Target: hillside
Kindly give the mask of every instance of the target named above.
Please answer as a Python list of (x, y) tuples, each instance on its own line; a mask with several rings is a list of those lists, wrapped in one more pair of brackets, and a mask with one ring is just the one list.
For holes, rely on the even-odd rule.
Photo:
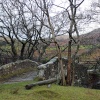
[[(99, 28), (97, 29), (96, 29), (88, 33), (80, 35), (80, 40), (81, 44), (99, 44), (100, 42), (100, 28)], [(56, 39), (59, 43), (59, 44), (64, 45), (68, 43), (68, 37), (70, 36), (66, 35), (59, 35), (61, 36), (57, 36)], [(4, 39), (0, 38), (0, 44), (1, 46), (6, 44), (6, 42), (4, 42)]]
[[(100, 43), (100, 28), (98, 29), (96, 29), (86, 34), (80, 35), (80, 43), (81, 41), (80, 49), (78, 53), (79, 55), (85, 52), (88, 52), (88, 49), (91, 49), (92, 46), (90, 46), (95, 44), (97, 47)], [(52, 43), (51, 44), (46, 50), (46, 54), (42, 55), (45, 56), (42, 58), (46, 59), (47, 57), (47, 59), (52, 58), (52, 55), (53, 57), (56, 53), (56, 50), (55, 45), (56, 44)], [(60, 35), (62, 36), (57, 36), (56, 38), (61, 47), (61, 48), (63, 51), (66, 46), (67, 44), (68, 46), (68, 35)], [(4, 51), (7, 47), (7, 45), (5, 49), (6, 42), (2, 41), (2, 40), (1, 38), (0, 45), (0, 46), (4, 48)], [(63, 53), (62, 55), (65, 56), (67, 56), (67, 48)], [(36, 60), (37, 58), (38, 53), (36, 51), (35, 54)], [(74, 53), (76, 49), (77, 48), (73, 49), (72, 53), (73, 51)], [(15, 45), (18, 45), (17, 41)], [(1, 54), (4, 54), (2, 52), (1, 50)], [(18, 50), (20, 50), (19, 48)], [(99, 54), (100, 56), (100, 53)]]
[(100, 44), (100, 28), (99, 28), (97, 29), (96, 29), (86, 34), (80, 35), (81, 44)]
[(61, 35), (56, 37), (57, 40), (62, 40), (60, 41), (68, 39), (69, 36), (67, 35)]
[[(99, 28), (97, 29), (96, 29), (88, 33), (80, 35), (80, 40), (81, 44), (90, 44), (88, 45), (93, 44), (100, 44), (100, 28)], [(58, 42), (63, 45), (68, 43), (68, 35), (61, 35), (63, 36), (58, 36), (57, 39)]]
[[(79, 55), (83, 55), (81, 54), (85, 55), (84, 54), (88, 56), (89, 59), (90, 57), (92, 61), (93, 60), (99, 57), (100, 57), (100, 51), (99, 53), (100, 49), (99, 47), (100, 45), (100, 28), (96, 29), (88, 33), (80, 35), (80, 44), (81, 42), (80, 47), (78, 54)], [(60, 46), (62, 46), (64, 49), (63, 45), (64, 47), (67, 43), (68, 45), (68, 35), (65, 35), (57, 37), (57, 41), (59, 42)], [(66, 55), (67, 57), (67, 48), (65, 52), (64, 51), (62, 55), (65, 56)], [(75, 49), (72, 49), (72, 52), (75, 52)], [(54, 50), (53, 49), (52, 54), (49, 55), (49, 56), (53, 54)], [(97, 47), (98, 45), (98, 49)]]

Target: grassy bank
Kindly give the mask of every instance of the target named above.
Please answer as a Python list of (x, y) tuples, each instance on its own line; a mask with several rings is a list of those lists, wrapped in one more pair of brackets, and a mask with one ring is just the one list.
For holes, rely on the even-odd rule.
[(51, 85), (51, 86), (49, 89), (46, 85), (44, 86), (38, 86), (34, 87), (30, 90), (25, 90), (24, 86), (27, 84), (32, 83), (32, 81), (30, 82), (23, 82), (19, 83), (7, 84), (1, 84), (0, 87), (0, 100), (100, 100), (100, 90), (96, 90), (83, 88), (75, 87), (67, 87), (69, 86), (65, 87), (56, 85)]

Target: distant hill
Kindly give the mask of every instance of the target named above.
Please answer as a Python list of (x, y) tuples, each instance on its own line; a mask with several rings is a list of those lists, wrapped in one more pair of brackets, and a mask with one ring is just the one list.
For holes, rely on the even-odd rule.
[(81, 44), (100, 44), (100, 28), (99, 28), (97, 29), (96, 29), (86, 34), (80, 35)]
[(64, 44), (65, 46), (67, 42), (68, 44), (68, 37), (70, 36), (66, 35), (59, 35), (61, 36), (57, 36), (56, 39), (57, 40), (59, 44), (63, 46)]
[[(80, 35), (80, 40), (81, 44), (87, 45), (87, 44), (91, 45), (89, 44), (100, 44), (100, 28), (96, 29), (88, 33)], [(56, 38), (60, 45), (61, 43), (63, 45), (68, 43), (68, 35), (62, 35), (60, 36), (59, 36)]]
[[(80, 35), (80, 40), (81, 44), (85, 44), (83, 45), (90, 44), (88, 45), (93, 44), (100, 44), (100, 28), (99, 28), (97, 29), (96, 29), (88, 33)], [(66, 35), (59, 35), (61, 36), (57, 36), (56, 39), (60, 45), (64, 45), (68, 44), (68, 37), (70, 36)], [(0, 44), (1, 46), (6, 44), (6, 43), (3, 38), (0, 37)]]
[(57, 40), (62, 40), (60, 41), (68, 39), (68, 35), (61, 35), (56, 37)]

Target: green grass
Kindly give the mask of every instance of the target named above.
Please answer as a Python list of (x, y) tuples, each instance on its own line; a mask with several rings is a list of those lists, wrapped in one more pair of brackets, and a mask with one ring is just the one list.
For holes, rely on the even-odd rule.
[[(93, 46), (95, 45), (80, 45), (80, 49), (91, 49), (95, 47)], [(100, 46), (99, 44), (98, 44), (96, 45), (94, 46), (98, 47)]]
[(28, 81), (30, 82), (24, 82), (9, 84), (1, 84), (0, 87), (0, 100), (100, 100), (100, 90), (96, 90), (83, 88), (77, 87), (70, 87), (66, 86), (66, 87), (62, 86), (54, 85), (56, 84), (51, 85), (50, 89), (49, 87), (48, 89), (47, 85), (43, 86), (38, 86), (34, 87), (30, 90), (25, 90), (24, 86), (27, 84), (32, 83), (32, 81)]

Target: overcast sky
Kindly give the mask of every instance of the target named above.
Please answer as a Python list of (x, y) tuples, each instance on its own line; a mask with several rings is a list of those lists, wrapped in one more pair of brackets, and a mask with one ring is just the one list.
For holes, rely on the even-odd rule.
[[(84, 0), (84, 2), (80, 5), (82, 6), (80, 6), (82, 10), (88, 9), (90, 6), (92, 2), (96, 2), (100, 1), (100, 0)], [(54, 0), (54, 3), (58, 5), (62, 5), (64, 7), (65, 6), (66, 8), (66, 4), (68, 3), (65, 3), (69, 0)], [(60, 9), (59, 7), (58, 9)]]
[[(54, 4), (60, 6), (60, 7), (57, 7), (57, 6), (53, 6), (52, 11), (53, 12), (52, 15), (55, 15), (55, 12), (61, 11), (65, 9), (60, 8), (60, 7), (64, 7), (67, 8), (70, 5), (68, 4), (68, 0), (54, 0)], [(92, 1), (94, 1), (94, 0), (84, 0), (84, 2), (80, 6), (81, 9), (80, 10), (83, 11), (90, 8)], [(95, 0), (96, 1), (96, 0)], [(54, 13), (54, 14), (53, 13)]]
[[(91, 3), (94, 2), (100, 2), (100, 0), (84, 0), (84, 1), (81, 5), (80, 7), (82, 8), (79, 10), (83, 11), (87, 10), (91, 7)], [(88, 25), (82, 33), (86, 33), (92, 31), (93, 29), (100, 28), (100, 25), (96, 23), (97, 24), (94, 23), (92, 23)], [(67, 3), (65, 2), (69, 0), (55, 0), (55, 4), (61, 6), (61, 4), (63, 8), (65, 5), (65, 8)], [(60, 8), (56, 8), (53, 10), (58, 11), (63, 10)]]
[[(85, 1), (81, 4), (84, 5), (88, 5), (92, 2), (99, 2), (100, 0), (83, 0)], [(69, 0), (54, 0), (57, 4), (61, 4), (60, 3), (68, 1)]]

